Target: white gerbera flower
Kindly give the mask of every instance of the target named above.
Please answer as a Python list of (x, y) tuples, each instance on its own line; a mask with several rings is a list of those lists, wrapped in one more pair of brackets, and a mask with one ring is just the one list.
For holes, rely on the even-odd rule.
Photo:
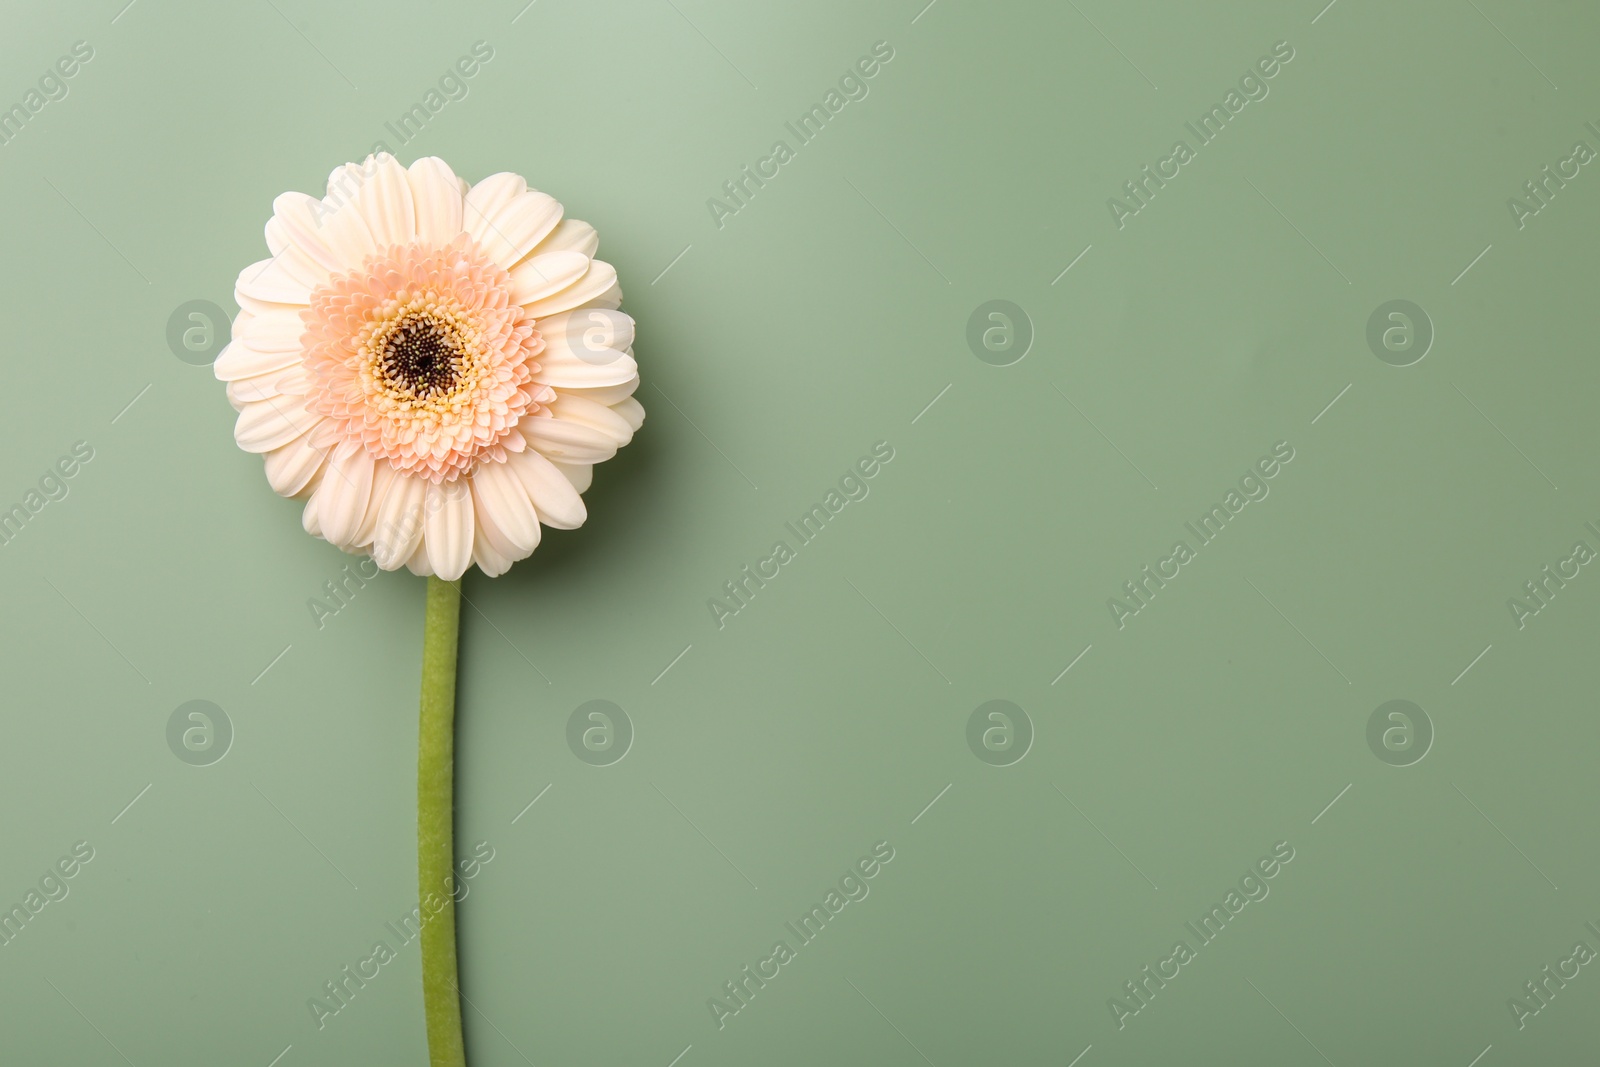
[(567, 530), (582, 525), (593, 464), (610, 458), (642, 424), (632, 318), (617, 310), (622, 296), (613, 266), (596, 259), (597, 232), (515, 174), (498, 173), (471, 187), (438, 158), (419, 159), (408, 168), (384, 153), (333, 171), (325, 199), (292, 192), (278, 196), (264, 233), (273, 258), (246, 267), (238, 277), (232, 339), (213, 368), (239, 415), (234, 434), (241, 449), (263, 455), (270, 486), (282, 496), (305, 499), (304, 527), (348, 552), (368, 552), (379, 566), (455, 580), (474, 562), (488, 575), (499, 575), (538, 546), (541, 525)]

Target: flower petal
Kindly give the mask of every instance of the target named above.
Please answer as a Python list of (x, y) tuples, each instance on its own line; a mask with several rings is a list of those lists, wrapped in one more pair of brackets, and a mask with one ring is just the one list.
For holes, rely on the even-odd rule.
[(556, 227), (534, 250), (535, 254), (543, 254), (559, 251), (575, 251), (592, 258), (598, 249), (599, 240), (596, 230), (589, 224), (580, 220), (568, 218), (562, 220)]
[(574, 309), (592, 300), (605, 296), (618, 283), (614, 267), (605, 261), (591, 260), (590, 267), (583, 277), (565, 290), (526, 305), (527, 314), (535, 318), (541, 318)]
[(261, 300), (240, 292), (236, 288), (234, 296), (243, 313), (254, 315), (266, 315), (284, 313), (297, 315), (306, 310), (307, 305), (303, 303), (297, 304)]
[(586, 507), (572, 483), (546, 458), (533, 449), (509, 456), (508, 464), (521, 481), (532, 501), (542, 523), (555, 529), (574, 529), (582, 525), (586, 517)]
[(290, 367), (288, 372), (278, 377), (275, 387), (282, 395), (294, 397), (306, 397), (312, 390), (314, 383), (311, 374), (302, 366)]
[(274, 216), (268, 220), (265, 226), (265, 238), (275, 264), (289, 276), (311, 288), (321, 284), (331, 273), (293, 241), (278, 218)]
[(265, 468), (269, 483), (276, 493), (285, 497), (296, 497), (313, 485), (314, 480), (322, 468), (327, 454), (325, 450), (314, 448), (309, 443), (311, 434), (307, 433), (295, 439), (288, 444), (265, 454)]
[(310, 294), (313, 284), (295, 277), (280, 257), (255, 262), (242, 270), (236, 281), (235, 294), (266, 302), (285, 304), (309, 304)]
[(247, 403), (240, 413), (234, 430), (237, 445), (246, 452), (263, 453), (282, 447), (323, 421), (323, 416), (307, 410), (302, 400), (282, 397), (276, 399)]
[(367, 506), (360, 526), (352, 540), (354, 546), (360, 548), (368, 548), (373, 542), (382, 503), (390, 486), (401, 474), (393, 465), (385, 461), (377, 460), (374, 464), (373, 482)]
[(533, 255), (524, 259), (510, 271), (512, 282), (510, 300), (517, 304), (527, 304), (562, 291), (581, 279), (589, 268), (590, 258), (577, 251), (559, 251)]
[(546, 344), (546, 348), (539, 356), (539, 370), (534, 371), (533, 380), (544, 386), (551, 386), (558, 390), (569, 389), (596, 389), (601, 386), (618, 386), (638, 377), (638, 365), (630, 355), (623, 355), (619, 351), (612, 363), (586, 363), (558, 344)]
[(645, 411), (640, 403), (634, 397), (630, 396), (610, 405), (610, 409), (626, 420), (635, 432), (641, 427), (645, 419)]
[(526, 256), (559, 222), (563, 209), (561, 204), (547, 194), (533, 190), (526, 190), (486, 218), (481, 234), (476, 237), (491, 259), (508, 269)]
[(575, 490), (580, 494), (587, 491), (592, 484), (593, 472), (593, 464), (578, 464), (552, 460), (552, 464), (572, 485)]
[(474, 534), (474, 511), (471, 492), (463, 479), (456, 479), (446, 482), (428, 485), (424, 505), (424, 543), (429, 563), (436, 574), (446, 581), (458, 580), (471, 563)]
[(431, 576), (435, 573), (428, 555), (428, 550), (426, 544), (419, 544), (412, 556), (406, 560), (405, 565), (413, 574), (424, 577)]
[(612, 458), (617, 451), (617, 442), (611, 435), (583, 423), (549, 415), (539, 415), (522, 419), (518, 427), (530, 446), (549, 459), (559, 459), (571, 462), (597, 463)]
[(374, 458), (359, 441), (344, 441), (335, 449), (316, 493), (318, 500), (318, 518), (326, 540), (341, 547), (353, 545), (369, 504), (374, 477)]
[(614, 406), (622, 401), (631, 397), (641, 383), (637, 374), (626, 382), (612, 386), (579, 388), (567, 387), (562, 389), (561, 395), (579, 396), (609, 406)]
[(621, 351), (602, 349), (593, 350), (581, 349), (575, 350), (572, 341), (582, 342), (581, 333), (576, 339), (563, 332), (544, 334), (545, 347), (537, 357), (539, 368), (532, 376), (534, 381), (560, 388), (592, 388), (624, 384), (638, 375), (638, 369), (633, 357)]
[(291, 366), (255, 376), (229, 380), (226, 389), (227, 398), (236, 411), (240, 411), (246, 403), (274, 399), (284, 394), (277, 384), (280, 380), (295, 373), (295, 368)]
[(463, 203), (459, 179), (444, 161), (436, 157), (426, 157), (414, 161), (407, 173), (413, 197), (417, 237), (422, 242), (439, 246), (446, 245), (462, 231)]
[(550, 407), (556, 420), (582, 425), (604, 435), (618, 447), (627, 445), (631, 441), (635, 428), (625, 416), (608, 406), (580, 397), (562, 394)]
[(302, 338), (306, 326), (297, 311), (284, 310), (261, 314), (240, 312), (233, 324), (232, 338), (259, 352), (288, 352), (299, 353), (302, 349)]
[(326, 187), (326, 194), (314, 212), (314, 224), (319, 232), (329, 233), (329, 244), (339, 256), (343, 269), (347, 270), (359, 265), (367, 256), (382, 249), (357, 200), (365, 179), (360, 165), (348, 163), (331, 170)]
[(519, 175), (509, 172), (501, 172), (489, 176), (465, 192), (462, 229), (488, 251), (494, 234), (489, 225), (501, 209), (527, 190), (526, 181)]
[(498, 577), (509, 570), (514, 560), (494, 547), (488, 536), (488, 530), (480, 523), (475, 532), (472, 556), (472, 560), (487, 577)]
[(419, 477), (402, 473), (389, 484), (381, 500), (371, 540), (371, 556), (381, 569), (392, 571), (406, 564), (419, 550), (423, 536), (423, 509), (428, 482)]
[(504, 462), (487, 461), (478, 465), (471, 480), (477, 522), (486, 529), (495, 548), (513, 560), (527, 557), (539, 543), (541, 534), (539, 521), (532, 502), (520, 480)]
[[(378, 249), (410, 243), (416, 237), (416, 218), (407, 171), (389, 153), (380, 153), (359, 164), (348, 164), (333, 173), (343, 176), (337, 185), (337, 191), (364, 220)], [(333, 197), (336, 191), (334, 179), (330, 177), (329, 196)]]
[(278, 250), (271, 247), (275, 240), (288, 240), (328, 275), (351, 266), (330, 243), (331, 234), (325, 234), (322, 229), (323, 201), (300, 192), (285, 192), (272, 202), (272, 221), (267, 222), (267, 247), (276, 255)]
[(619, 281), (613, 281), (611, 285), (598, 295), (594, 296), (578, 305), (578, 309), (598, 308), (605, 309), (619, 309), (622, 299), (622, 291)]
[(537, 320), (537, 328), (543, 336), (559, 333), (569, 338), (569, 345), (592, 362), (606, 362), (610, 357), (604, 357), (602, 350), (607, 349), (628, 352), (635, 342), (635, 323), (631, 316), (617, 310), (589, 307), (584, 309), (558, 313)]
[[(331, 174), (329, 196), (321, 199), (297, 192), (287, 192), (272, 202), (272, 217), (275, 222), (268, 227), (286, 238), (328, 274), (355, 268), (378, 247), (359, 210), (343, 211), (349, 203), (351, 190), (342, 176), (343, 166)], [(266, 238), (271, 243), (275, 236), (270, 231)], [(346, 184), (346, 190), (339, 192), (338, 184)]]
[(297, 351), (259, 351), (235, 338), (213, 362), (213, 374), (220, 380), (229, 382), (287, 370), (300, 365), (303, 356)]

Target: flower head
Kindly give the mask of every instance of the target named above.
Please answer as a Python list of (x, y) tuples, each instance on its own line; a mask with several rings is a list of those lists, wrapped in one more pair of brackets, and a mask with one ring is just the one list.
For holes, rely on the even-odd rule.
[(470, 186), (438, 158), (419, 159), (408, 168), (382, 153), (332, 172), (324, 199), (289, 192), (278, 197), (265, 231), (271, 258), (244, 268), (237, 283), (232, 341), (214, 365), (239, 416), (234, 434), (241, 449), (264, 455), (268, 481), (280, 495), (305, 499), (304, 527), (348, 552), (368, 552), (379, 566), (456, 579), (474, 562), (488, 575), (499, 575), (538, 546), (541, 525), (564, 529), (582, 525), (593, 466), (630, 441), (645, 413), (632, 395), (639, 381), (632, 353), (633, 320), (617, 310), (622, 295), (612, 266), (593, 258), (599, 239), (588, 223), (563, 218), (561, 204), (507, 172)]

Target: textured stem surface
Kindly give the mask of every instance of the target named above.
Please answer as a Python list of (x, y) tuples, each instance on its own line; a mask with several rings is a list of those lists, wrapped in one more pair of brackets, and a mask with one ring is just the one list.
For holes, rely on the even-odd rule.
[(465, 1067), (458, 981), (453, 866), (453, 764), (455, 700), (461, 585), (430, 576), (427, 581), (421, 690), (418, 765), (418, 844), (419, 904), (423, 918), (421, 933), (423, 992), (431, 1067)]

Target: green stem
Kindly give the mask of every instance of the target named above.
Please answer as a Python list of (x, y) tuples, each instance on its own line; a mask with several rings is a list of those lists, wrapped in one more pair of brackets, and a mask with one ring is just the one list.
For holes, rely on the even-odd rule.
[(418, 847), (419, 901), (424, 920), (421, 930), (423, 993), (431, 1067), (466, 1067), (459, 996), (454, 900), (453, 807), (453, 758), (456, 674), (461, 591), (459, 582), (447, 582), (431, 575), (427, 581), (421, 690), (418, 762)]

